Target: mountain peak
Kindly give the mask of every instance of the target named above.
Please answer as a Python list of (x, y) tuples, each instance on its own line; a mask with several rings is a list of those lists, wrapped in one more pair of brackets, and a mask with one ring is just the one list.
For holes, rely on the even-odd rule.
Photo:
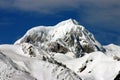
[(93, 52), (98, 50), (99, 51), (103, 51), (103, 48), (98, 41), (94, 38), (93, 34), (92, 34), (83, 27), (84, 26), (79, 25), (77, 21), (73, 19), (69, 19), (64, 21), (63, 21), (52, 27), (45, 27), (41, 26), (33, 28), (29, 30), (28, 30), (27, 34), (24, 35), (21, 39), (16, 42), (17, 43), (19, 44), (24, 43), (29, 43), (36, 46), (46, 49), (51, 52), (59, 53), (63, 53), (65, 54), (69, 52), (73, 52), (75, 57), (79, 57), (83, 55), (81, 54)]
[(70, 19), (63, 21), (57, 24), (59, 26), (63, 25), (68, 24), (78, 25), (79, 24), (75, 19), (71, 19), (70, 17)]
[(70, 23), (77, 24), (79, 23), (74, 19), (71, 19), (71, 18), (67, 20), (65, 20), (66, 23)]

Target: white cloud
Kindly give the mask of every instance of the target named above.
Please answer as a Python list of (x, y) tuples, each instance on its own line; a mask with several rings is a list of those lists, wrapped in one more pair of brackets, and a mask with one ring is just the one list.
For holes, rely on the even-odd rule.
[(77, 8), (78, 2), (77, 4), (77, 0), (72, 1), (74, 0), (11, 0), (13, 1), (9, 0), (1, 0), (0, 3), (0, 8), (5, 8), (3, 9), (8, 8), (10, 8), (17, 9), (25, 11), (33, 11), (41, 13), (55, 13), (57, 10), (58, 12), (66, 9), (68, 9), (72, 8), (70, 9)]
[[(3, 9), (14, 10), (15, 9), (23, 11), (32, 12), (42, 13), (47, 14), (56, 14), (62, 11), (71, 10), (77, 12), (79, 14), (80, 14), (81, 20), (82, 20), (90, 24), (102, 24), (100, 23), (106, 24), (106, 26), (112, 25), (110, 26), (119, 25), (120, 25), (119, 21), (120, 17), (120, 0), (0, 0), (0, 8)], [(109, 24), (109, 22), (113, 22), (113, 24)], [(81, 15), (82, 13), (82, 17)], [(77, 16), (79, 17), (79, 15)]]
[[(83, 6), (87, 9), (89, 9), (85, 11), (87, 12), (88, 10), (88, 14), (90, 10), (92, 13), (92, 9), (94, 11), (96, 9), (102, 10), (106, 10), (106, 12), (111, 10), (115, 10), (113, 11), (120, 9), (120, 1), (118, 0), (0, 0), (0, 8), (7, 8), (11, 9), (10, 8), (22, 10), (27, 11), (33, 11), (42, 13), (43, 12), (47, 12), (54, 13), (54, 11), (57, 12), (64, 10), (69, 10), (73, 9), (71, 10), (75, 9), (79, 11), (82, 7)], [(119, 7), (118, 9), (115, 7)]]

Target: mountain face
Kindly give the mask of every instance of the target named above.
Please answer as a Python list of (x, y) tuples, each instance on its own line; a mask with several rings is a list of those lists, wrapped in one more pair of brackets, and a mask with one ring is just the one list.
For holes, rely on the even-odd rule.
[(0, 71), (0, 80), (120, 80), (120, 51), (120, 46), (115, 45), (111, 44), (107, 46), (103, 46), (95, 39), (93, 34), (91, 33), (77, 22), (78, 21), (71, 19), (67, 19), (69, 20), (63, 21), (54, 26), (41, 26), (35, 27), (27, 31), (25, 35), (14, 43), (13, 45), (0, 45), (0, 66), (1, 64)]
[(74, 57), (79, 57), (83, 55), (85, 54), (83, 53), (90, 53), (96, 51), (100, 51), (104, 52), (105, 51), (103, 47), (98, 42), (90, 32), (86, 30), (83, 26), (79, 25), (77, 21), (70, 19), (62, 22), (61, 22), (53, 27), (51, 26), (46, 27), (44, 26), (39, 26), (31, 29), (19, 40), (14, 44), (17, 44), (28, 43), (38, 47), (45, 50), (45, 51), (59, 53), (66, 54), (68, 52), (72, 52), (74, 55)]

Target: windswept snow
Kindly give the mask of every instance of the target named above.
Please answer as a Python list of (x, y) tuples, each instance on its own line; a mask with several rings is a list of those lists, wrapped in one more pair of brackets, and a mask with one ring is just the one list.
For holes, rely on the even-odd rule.
[(65, 21), (63, 21), (54, 26), (41, 26), (35, 27), (27, 31), (25, 35), (14, 43), (13, 45), (0, 45), (0, 80), (120, 80), (120, 46), (119, 46), (112, 44), (105, 46), (103, 46), (95, 39), (93, 34), (91, 33), (77, 22), (76, 20), (69, 19)]

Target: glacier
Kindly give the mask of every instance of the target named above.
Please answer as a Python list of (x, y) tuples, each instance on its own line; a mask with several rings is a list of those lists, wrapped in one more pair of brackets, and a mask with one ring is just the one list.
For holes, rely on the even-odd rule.
[(79, 24), (76, 20), (72, 19), (68, 19), (68, 20), (63, 21), (53, 26), (40, 26), (34, 27), (26, 32), (25, 35), (18, 40), (13, 44), (1, 44), (0, 47), (0, 80), (120, 80), (120, 46), (114, 45), (115, 44), (110, 44), (105, 46), (101, 45), (95, 38), (93, 34), (86, 29), (86, 28)]

